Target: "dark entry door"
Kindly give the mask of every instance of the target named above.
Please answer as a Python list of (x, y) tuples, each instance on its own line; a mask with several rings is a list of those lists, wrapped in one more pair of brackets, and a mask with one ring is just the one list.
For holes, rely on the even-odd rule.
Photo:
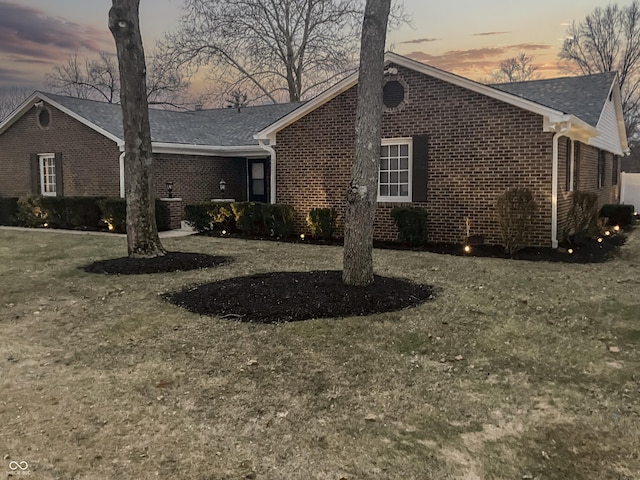
[(268, 178), (267, 159), (249, 159), (248, 162), (249, 190), (249, 201), (262, 202), (266, 203), (269, 201), (268, 196)]

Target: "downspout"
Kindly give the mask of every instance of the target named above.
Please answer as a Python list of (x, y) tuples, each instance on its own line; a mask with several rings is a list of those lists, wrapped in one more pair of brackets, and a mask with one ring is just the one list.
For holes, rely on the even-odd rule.
[(277, 196), (276, 195), (276, 152), (271, 144), (266, 144), (264, 140), (259, 140), (259, 146), (270, 154), (270, 203), (275, 204)]
[(125, 157), (125, 153), (124, 151), (120, 153), (119, 160), (119, 172), (120, 196), (121, 198), (125, 198), (125, 171), (124, 173), (125, 168), (124, 161)]
[(558, 248), (558, 178), (559, 146), (558, 142), (560, 137), (565, 135), (570, 129), (571, 125), (568, 121), (554, 125), (554, 128), (556, 132), (553, 137), (552, 144), (553, 151), (552, 158), (552, 196), (551, 229), (551, 244), (554, 249)]

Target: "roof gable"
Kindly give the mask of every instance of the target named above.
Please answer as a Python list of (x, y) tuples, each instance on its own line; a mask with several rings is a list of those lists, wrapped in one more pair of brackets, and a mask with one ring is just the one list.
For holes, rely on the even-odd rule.
[[(291, 103), (244, 107), (240, 109), (230, 108), (185, 112), (149, 109), (152, 142), (155, 144), (212, 147), (257, 147), (259, 143), (253, 138), (256, 132), (298, 107), (301, 103)], [(43, 100), (120, 145), (124, 143), (122, 120), (122, 111), (120, 105), (41, 92), (35, 92), (0, 125), (0, 134), (10, 127), (14, 122), (32, 108), (35, 103)]]
[(566, 113), (570, 113), (585, 121), (592, 126), (597, 127), (603, 108), (610, 94), (613, 82), (618, 78), (616, 72), (608, 72), (599, 74), (577, 77), (568, 77), (497, 84), (491, 86), (505, 92), (518, 96)]

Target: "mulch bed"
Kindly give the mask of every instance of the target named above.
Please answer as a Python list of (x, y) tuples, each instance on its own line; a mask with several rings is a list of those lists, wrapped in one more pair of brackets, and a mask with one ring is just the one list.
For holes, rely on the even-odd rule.
[(229, 263), (232, 258), (199, 253), (179, 252), (168, 252), (163, 256), (148, 258), (134, 258), (124, 257), (99, 261), (80, 268), (89, 273), (94, 273), (112, 275), (130, 275), (139, 274), (162, 273), (180, 271), (186, 271), (219, 266)]
[(377, 313), (401, 310), (436, 298), (434, 289), (427, 285), (419, 285), (400, 279), (376, 276), (373, 284), (365, 287), (345, 286), (342, 282), (342, 271), (314, 271), (310, 272), (277, 272), (228, 279), (203, 285), (166, 295), (167, 300), (192, 312), (203, 315), (218, 316), (236, 321), (268, 324), (307, 320), (314, 318), (326, 318), (369, 315)]

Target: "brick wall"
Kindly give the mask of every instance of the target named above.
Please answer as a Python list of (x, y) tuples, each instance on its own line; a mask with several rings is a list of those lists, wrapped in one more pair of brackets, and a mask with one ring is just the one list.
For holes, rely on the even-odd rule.
[(37, 193), (32, 191), (30, 158), (30, 154), (62, 152), (64, 194), (68, 196), (92, 196), (96, 195), (119, 196), (119, 153), (116, 143), (110, 140), (52, 106), (46, 105), (50, 113), (50, 124), (45, 128), (38, 125), (35, 106), (14, 123), (0, 138), (0, 196), (27, 196)]
[[(385, 112), (383, 119), (383, 138), (405, 137), (425, 134), (429, 137), (427, 202), (413, 205), (425, 208), (428, 213), (429, 240), (433, 242), (462, 242), (465, 234), (465, 217), (471, 217), (471, 234), (482, 234), (488, 243), (501, 243), (495, 209), (497, 197), (509, 187), (524, 186), (531, 188), (539, 207), (531, 226), (530, 244), (550, 245), (552, 133), (542, 133), (543, 117), (476, 93), (397, 66), (402, 81), (407, 85), (405, 102), (398, 108)], [(297, 228), (305, 230), (304, 217), (312, 207), (329, 206), (337, 209), (343, 220), (345, 209), (344, 194), (350, 178), (350, 167), (354, 156), (356, 92), (355, 86), (278, 133), (277, 140), (277, 201), (295, 206)], [(375, 238), (395, 239), (398, 233), (388, 212), (400, 203), (378, 204), (375, 227)]]
[[(247, 199), (246, 170), (246, 160), (242, 158), (228, 158), (188, 155), (160, 154), (154, 154), (154, 178), (155, 192), (158, 197), (167, 197), (166, 182), (173, 182), (173, 196), (183, 198), (183, 205), (202, 202), (207, 202), (215, 198), (232, 198), (238, 201), (243, 201)], [(222, 178), (226, 183), (226, 189), (224, 193), (220, 192), (219, 183)]]
[[(620, 159), (617, 168), (617, 184), (613, 184), (614, 154), (605, 152), (605, 168), (603, 185), (598, 188), (598, 164), (599, 150), (594, 147), (580, 143), (578, 148), (579, 154), (575, 160), (579, 173), (578, 183), (574, 186), (574, 190), (597, 193), (599, 206), (612, 203), (619, 203), (620, 187)], [(566, 190), (566, 164), (565, 160), (566, 148), (566, 140), (563, 136), (559, 142), (559, 167), (558, 178), (559, 184), (558, 193), (558, 217), (559, 221), (558, 236), (559, 241), (564, 240), (563, 233), (569, 211), (571, 207), (571, 193)]]

